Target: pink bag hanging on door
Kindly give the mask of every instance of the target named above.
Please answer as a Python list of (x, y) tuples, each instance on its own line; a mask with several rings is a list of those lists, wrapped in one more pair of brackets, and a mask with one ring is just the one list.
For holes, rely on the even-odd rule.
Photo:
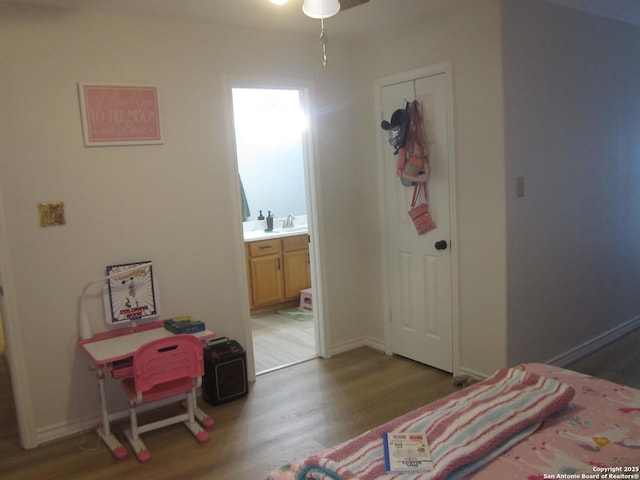
[(401, 183), (406, 186), (410, 186), (419, 183), (425, 182), (429, 175), (428, 166), (429, 151), (426, 145), (424, 137), (424, 127), (420, 105), (418, 101), (414, 99), (407, 107), (409, 119), (409, 130), (405, 147), (399, 150), (397, 164), (397, 175), (400, 176)]
[(412, 199), (411, 208), (408, 213), (414, 224), (419, 235), (424, 234), (436, 228), (436, 226), (430, 214), (428, 204), (424, 202), (416, 206), (421, 186), (424, 188), (424, 196), (426, 201), (427, 196), (427, 192), (426, 183), (416, 183), (414, 186), (414, 190)]

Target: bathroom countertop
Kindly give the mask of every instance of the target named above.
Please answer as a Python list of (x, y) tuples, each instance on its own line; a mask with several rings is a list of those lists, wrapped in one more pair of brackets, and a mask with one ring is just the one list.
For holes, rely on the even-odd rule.
[(246, 242), (250, 242), (264, 240), (287, 237), (308, 234), (308, 228), (296, 227), (292, 229), (288, 229), (278, 228), (270, 232), (267, 232), (263, 230), (254, 230), (243, 233), (245, 243)]

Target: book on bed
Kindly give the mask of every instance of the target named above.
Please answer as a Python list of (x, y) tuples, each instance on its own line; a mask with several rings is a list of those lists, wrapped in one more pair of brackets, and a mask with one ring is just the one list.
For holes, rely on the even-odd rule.
[(406, 472), (427, 471), (432, 470), (433, 464), (429, 448), (428, 440), (425, 433), (415, 432), (383, 432), (383, 443), (385, 463), (385, 468), (387, 472)]

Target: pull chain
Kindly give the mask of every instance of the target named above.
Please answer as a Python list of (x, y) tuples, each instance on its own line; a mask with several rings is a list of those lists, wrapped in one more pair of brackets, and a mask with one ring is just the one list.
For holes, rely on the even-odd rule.
[(321, 19), (321, 28), (320, 41), (322, 46), (323, 60), (323, 66), (326, 68), (327, 64), (326, 43), (327, 39), (324, 29), (324, 22), (322, 16)]

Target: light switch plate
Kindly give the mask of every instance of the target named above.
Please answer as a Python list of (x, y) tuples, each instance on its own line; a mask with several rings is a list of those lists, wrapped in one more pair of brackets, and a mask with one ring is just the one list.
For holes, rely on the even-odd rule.
[(516, 177), (516, 196), (522, 198), (520, 197), (524, 197), (524, 177), (522, 176), (518, 176), (520, 177)]

